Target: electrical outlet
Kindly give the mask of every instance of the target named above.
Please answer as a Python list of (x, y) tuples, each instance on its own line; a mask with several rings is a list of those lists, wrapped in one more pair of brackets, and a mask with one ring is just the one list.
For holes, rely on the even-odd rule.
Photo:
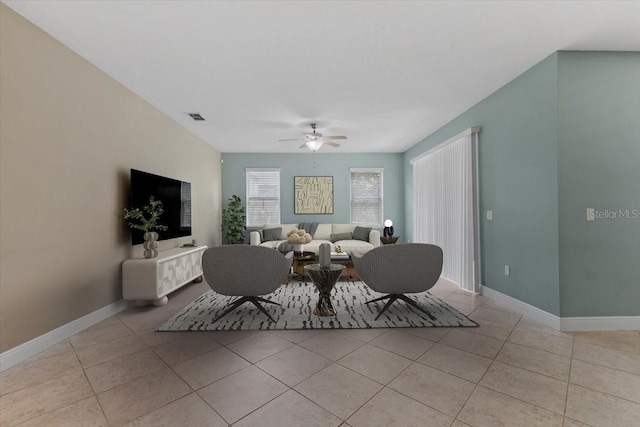
[(510, 267), (509, 265), (505, 265), (504, 268), (504, 272), (505, 276), (509, 276), (510, 274)]

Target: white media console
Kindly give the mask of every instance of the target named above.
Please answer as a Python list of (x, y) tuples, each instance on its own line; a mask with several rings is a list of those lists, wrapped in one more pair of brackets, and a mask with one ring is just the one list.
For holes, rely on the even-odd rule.
[(123, 299), (128, 300), (134, 300), (140, 303), (148, 300), (157, 306), (166, 304), (168, 300), (167, 295), (177, 289), (202, 276), (202, 255), (207, 246), (198, 246), (196, 247), (185, 247), (172, 249), (160, 252), (158, 257), (149, 259), (143, 258), (137, 258), (124, 261), (123, 266)]

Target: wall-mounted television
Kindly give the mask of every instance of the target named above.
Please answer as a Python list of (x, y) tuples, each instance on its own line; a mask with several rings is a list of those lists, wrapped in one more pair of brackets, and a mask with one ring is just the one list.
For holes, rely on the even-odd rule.
[[(163, 240), (187, 236), (191, 236), (191, 187), (190, 183), (137, 170), (131, 168), (130, 208), (141, 208), (149, 203), (149, 199), (152, 194), (156, 200), (161, 200), (164, 211), (158, 222), (168, 228), (164, 231), (157, 231), (159, 235), (159, 240)], [(144, 243), (143, 232), (138, 230), (131, 230), (132, 240), (133, 245)]]

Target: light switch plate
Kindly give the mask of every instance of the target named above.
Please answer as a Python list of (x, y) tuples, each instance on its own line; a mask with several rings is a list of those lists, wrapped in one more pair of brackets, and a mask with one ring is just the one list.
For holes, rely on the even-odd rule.
[(491, 210), (487, 210), (486, 217), (487, 215), (487, 220), (493, 220), (493, 211)]
[(510, 267), (509, 265), (505, 265), (504, 270), (504, 272), (505, 276), (509, 276), (510, 274)]

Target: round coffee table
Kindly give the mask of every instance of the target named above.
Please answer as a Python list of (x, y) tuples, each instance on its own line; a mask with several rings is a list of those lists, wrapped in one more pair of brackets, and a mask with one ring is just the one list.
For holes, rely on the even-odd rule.
[(320, 264), (313, 264), (304, 266), (305, 271), (308, 273), (319, 292), (319, 299), (313, 313), (319, 316), (335, 316), (336, 312), (330, 300), (330, 293), (345, 267), (344, 265), (336, 264), (332, 264), (327, 268), (321, 268)]

